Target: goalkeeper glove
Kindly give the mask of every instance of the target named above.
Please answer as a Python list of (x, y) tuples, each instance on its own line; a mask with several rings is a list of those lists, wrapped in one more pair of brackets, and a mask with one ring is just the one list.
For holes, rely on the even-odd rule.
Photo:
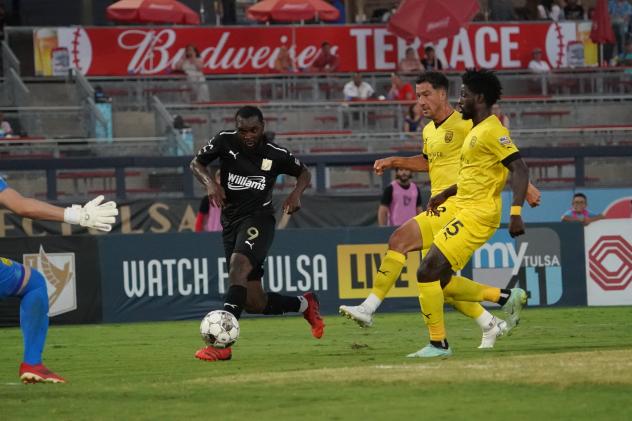
[(112, 230), (112, 225), (115, 221), (115, 217), (118, 213), (117, 205), (113, 200), (105, 203), (101, 203), (105, 197), (101, 195), (82, 206), (76, 205), (69, 207), (64, 210), (64, 222), (71, 224), (77, 224), (89, 228), (95, 228), (98, 230), (108, 232)]

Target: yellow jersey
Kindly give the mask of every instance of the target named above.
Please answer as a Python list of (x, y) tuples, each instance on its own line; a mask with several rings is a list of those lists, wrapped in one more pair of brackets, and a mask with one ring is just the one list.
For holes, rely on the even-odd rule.
[(460, 154), (465, 137), (472, 128), (472, 120), (464, 120), (459, 112), (453, 111), (451, 115), (438, 127), (432, 121), (425, 126), (422, 133), (423, 141), (423, 153), (427, 158), (429, 165), (429, 175), (431, 186), (431, 193), (433, 196), (441, 192), (447, 188), (457, 183), (457, 179), (460, 163)]
[(479, 222), (485, 225), (496, 227), (500, 224), (502, 204), (501, 195), (509, 171), (502, 161), (513, 154), (517, 153), (518, 149), (512, 141), (507, 130), (494, 114), (487, 118), (472, 128), (465, 138), (461, 151), (460, 159), (461, 163), (457, 183), (456, 206), (458, 210), (468, 209)]

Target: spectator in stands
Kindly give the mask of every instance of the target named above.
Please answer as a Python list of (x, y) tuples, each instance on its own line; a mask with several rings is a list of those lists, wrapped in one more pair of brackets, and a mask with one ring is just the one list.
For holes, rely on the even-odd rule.
[(384, 189), (378, 210), (378, 224), (381, 226), (399, 226), (423, 211), (421, 203), (421, 193), (417, 185), (412, 182), (412, 173), (410, 170), (397, 168), (396, 171), (396, 179), (392, 182)]
[(511, 0), (488, 0), (488, 7), (490, 11), (490, 20), (495, 21), (510, 21), (517, 20), (516, 14), (515, 14), (512, 2)]
[(339, 60), (338, 56), (331, 52), (331, 45), (326, 41), (321, 44), (321, 49), (318, 55), (312, 64), (310, 70), (314, 72), (334, 72), (338, 70), (339, 64)]
[(362, 75), (359, 73), (353, 73), (352, 80), (345, 84), (343, 89), (343, 93), (345, 100), (349, 101), (354, 100), (365, 100), (370, 98), (374, 96), (375, 92), (372, 86), (368, 83), (362, 80)]
[(632, 41), (629, 41), (626, 46), (626, 51), (621, 61), (620, 60), (620, 65), (626, 67), (625, 73), (629, 75), (632, 74)]
[(508, 116), (503, 113), (498, 103), (495, 103), (492, 107), (491, 112), (498, 118), (501, 123), (505, 128), (510, 129), (510, 121)]
[(604, 219), (603, 215), (592, 212), (587, 209), (587, 197), (582, 193), (575, 193), (573, 197), (571, 209), (564, 213), (561, 218), (562, 222), (580, 222), (585, 226), (597, 220)]
[(444, 66), (440, 59), (437, 58), (436, 53), (433, 47), (427, 46), (424, 50), (424, 58), (420, 61), (426, 71), (438, 71), (443, 70)]
[(95, 103), (107, 103), (111, 102), (111, 98), (104, 92), (102, 87), (98, 85), (94, 87), (94, 99)]
[(411, 47), (407, 47), (405, 54), (405, 58), (400, 61), (399, 66), (399, 71), (403, 73), (417, 73), (423, 71), (423, 67), (419, 58), (416, 53), (415, 49)]
[(549, 73), (551, 69), (549, 65), (546, 61), (542, 59), (542, 50), (539, 48), (535, 48), (532, 53), (532, 60), (529, 62), (528, 67), (533, 73)]
[[(221, 208), (217, 207), (210, 201), (208, 196), (204, 196), (201, 200), (195, 223), (195, 232), (213, 232), (222, 231), (221, 218)], [(221, 180), (219, 168), (215, 173), (214, 178), (216, 183), (220, 184)]]
[(9, 136), (13, 135), (13, 130), (9, 122), (5, 120), (4, 119), (4, 115), (1, 111), (0, 114), (0, 138), (8, 137)]
[(285, 44), (280, 47), (278, 56), (275, 61), (274, 66), (275, 70), (281, 73), (289, 73), (297, 71), (296, 67), (295, 62), (288, 47)]
[(611, 18), (612, 28), (614, 32), (616, 40), (617, 56), (623, 56), (624, 52), (624, 47), (628, 35), (629, 27), (632, 15), (632, 5), (626, 0), (609, 0), (609, 11)]
[(208, 102), (210, 99), (208, 88), (203, 71), (203, 64), (199, 57), (199, 53), (196, 47), (190, 44), (185, 47), (185, 55), (175, 64), (174, 69), (185, 73), (193, 94), (191, 99), (196, 102)]
[(564, 9), (564, 15), (566, 20), (585, 20), (585, 15), (584, 8), (578, 4), (577, 0), (567, 0)]
[(564, 17), (562, 8), (557, 4), (555, 0), (542, 0), (538, 6), (538, 11), (539, 19), (544, 20), (551, 20), (556, 22), (563, 19)]
[(396, 100), (400, 101), (415, 100), (415, 93), (413, 88), (411, 84), (403, 80), (400, 75), (396, 73), (391, 73), (391, 81), (392, 83), (391, 88), (387, 96), (389, 100)]
[(420, 132), (422, 127), (423, 114), (421, 109), (421, 105), (417, 102), (410, 105), (408, 111), (407, 115), (404, 121), (404, 132)]

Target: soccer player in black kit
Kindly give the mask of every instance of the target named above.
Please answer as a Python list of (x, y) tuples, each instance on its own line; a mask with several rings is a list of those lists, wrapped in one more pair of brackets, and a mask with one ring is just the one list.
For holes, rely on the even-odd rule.
[[(310, 174), (306, 167), (286, 149), (271, 142), (264, 132), (264, 122), (262, 113), (257, 107), (246, 106), (239, 109), (236, 114), (236, 130), (222, 131), (201, 148), (190, 164), (193, 174), (205, 187), (210, 200), (222, 209), (223, 240), (226, 258), (229, 263), (229, 289), (225, 298), (224, 309), (239, 318), (244, 309), (249, 313), (274, 315), (292, 312), (301, 312), (310, 325), (313, 337), (322, 338), (325, 326), (319, 312), (319, 303), (314, 293), (309, 292), (301, 296), (285, 296), (275, 293), (266, 293), (262, 287), (263, 266), (274, 237), (275, 219), (272, 203), (272, 191), (278, 174), (287, 174), (297, 178), (296, 186), (283, 203), (283, 213), (292, 214), (300, 209), (300, 197), (310, 182)], [(229, 360), (232, 354), (231, 348), (219, 349), (208, 346), (197, 351), (195, 357), (206, 361)], [(220, 161), (221, 182), (217, 184), (206, 167), (218, 157)]]

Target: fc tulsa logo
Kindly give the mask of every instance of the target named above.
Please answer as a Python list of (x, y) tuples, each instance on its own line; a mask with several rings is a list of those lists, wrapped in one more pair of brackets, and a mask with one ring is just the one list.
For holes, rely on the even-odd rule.
[(49, 314), (51, 317), (77, 309), (76, 282), (75, 254), (70, 252), (62, 253), (46, 253), (41, 244), (38, 254), (23, 254), (23, 263), (42, 272), (47, 281), (47, 286), (49, 298)]

